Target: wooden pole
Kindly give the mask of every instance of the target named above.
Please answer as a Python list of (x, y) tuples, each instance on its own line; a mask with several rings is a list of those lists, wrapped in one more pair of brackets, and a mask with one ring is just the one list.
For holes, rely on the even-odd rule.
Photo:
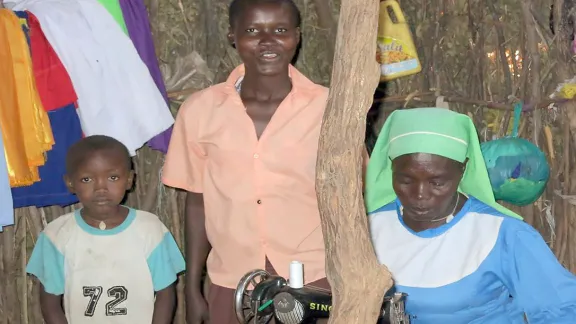
[(392, 284), (391, 276), (386, 267), (378, 264), (369, 236), (368, 224), (362, 194), (362, 154), (364, 147), (363, 141), (365, 136), (366, 116), (372, 102), (374, 92), (379, 81), (379, 70), (376, 60), (376, 45), (379, 5), (379, 0), (342, 0), (338, 27), (329, 98), (322, 125), (319, 143), (316, 186), (326, 249), (327, 278), (332, 287), (333, 299), (333, 306), (329, 323), (336, 324), (361, 324), (376, 323), (385, 292), (391, 288)]

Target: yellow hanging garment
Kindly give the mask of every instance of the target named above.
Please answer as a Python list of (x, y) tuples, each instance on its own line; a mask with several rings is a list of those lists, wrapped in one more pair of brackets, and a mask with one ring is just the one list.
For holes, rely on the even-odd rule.
[(11, 187), (27, 186), (40, 181), (38, 167), (45, 164), (45, 153), (51, 149), (54, 141), (47, 112), (43, 109), (36, 87), (33, 74), (29, 49), (25, 36), (18, 18), (13, 12), (7, 9), (0, 9), (0, 74), (2, 81), (0, 88), (0, 123), (5, 149), (5, 153)]

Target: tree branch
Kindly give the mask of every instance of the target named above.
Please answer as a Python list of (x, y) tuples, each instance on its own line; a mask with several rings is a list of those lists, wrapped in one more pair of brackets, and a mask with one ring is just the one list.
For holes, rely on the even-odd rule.
[(328, 40), (329, 51), (327, 53), (327, 59), (333, 60), (334, 51), (335, 45), (335, 39), (334, 34), (336, 27), (329, 0), (314, 0), (313, 2), (316, 9), (316, 13), (318, 18), (318, 22), (321, 28), (325, 30)]
[(378, 264), (369, 236), (368, 223), (364, 206), (362, 191), (362, 155), (367, 113), (371, 105), (373, 94), (380, 78), (378, 65), (375, 61), (379, 0), (342, 0), (332, 72), (330, 93), (321, 129), (317, 165), (316, 186), (321, 219), (326, 249), (327, 278), (331, 285), (333, 294), (333, 306), (329, 323), (336, 324), (375, 323), (380, 312), (384, 295), (392, 286), (391, 276), (386, 267)]
[[(528, 102), (533, 103), (538, 103), (540, 100), (540, 57), (536, 35), (536, 27), (533, 16), (531, 11), (532, 1), (528, 0), (524, 0), (522, 3), (522, 9), (524, 21), (526, 29), (527, 44), (527, 48), (530, 55), (530, 69), (524, 69), (532, 74), (531, 84), (531, 90), (530, 97)], [(541, 119), (539, 110), (534, 110), (533, 123), (534, 128), (533, 133), (533, 143), (538, 146), (539, 142), (539, 137), (541, 129)]]
[[(460, 97), (447, 92), (441, 92), (440, 95), (444, 97), (444, 101), (448, 102), (465, 104), (485, 107), (487, 108), (508, 111), (513, 111), (514, 109), (513, 105), (501, 102), (489, 101), (477, 99)], [(424, 92), (420, 93), (415, 93), (408, 95), (404, 95), (387, 97), (376, 102), (389, 103), (404, 103), (413, 101), (416, 102), (423, 102), (427, 103), (434, 102), (438, 96), (435, 92)], [(536, 103), (530, 102), (524, 104), (523, 109), (524, 112), (531, 111), (538, 109), (546, 108), (551, 104), (562, 104), (576, 101), (576, 98), (568, 99), (558, 98), (560, 99), (546, 99)], [(387, 107), (382, 109), (385, 111), (391, 111), (397, 108), (395, 107)]]

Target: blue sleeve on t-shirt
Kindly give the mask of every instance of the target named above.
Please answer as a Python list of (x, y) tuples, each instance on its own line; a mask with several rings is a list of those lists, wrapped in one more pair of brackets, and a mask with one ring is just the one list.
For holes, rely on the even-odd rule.
[(166, 288), (170, 285), (175, 282), (179, 273), (185, 270), (185, 262), (181, 252), (170, 232), (166, 232), (161, 242), (152, 252), (148, 258), (147, 262), (152, 276), (154, 291), (160, 291)]
[(44, 289), (47, 293), (55, 295), (63, 295), (65, 283), (64, 274), (64, 256), (44, 233), (41, 233), (34, 248), (26, 269), (26, 272), (37, 277), (44, 287)]

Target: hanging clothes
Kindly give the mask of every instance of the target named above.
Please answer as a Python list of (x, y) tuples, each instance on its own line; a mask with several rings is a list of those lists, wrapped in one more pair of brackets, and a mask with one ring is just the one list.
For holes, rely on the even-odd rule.
[(77, 101), (77, 96), (67, 71), (52, 47), (46, 38), (36, 17), (31, 12), (23, 12), (27, 15), (33, 69), (38, 92), (45, 110), (48, 111), (61, 108)]
[(10, 181), (8, 176), (8, 172), (5, 155), (4, 145), (2, 140), (2, 136), (0, 136), (0, 233), (4, 227), (14, 224), (14, 213), (12, 197), (10, 185)]
[(86, 136), (97, 134), (111, 136), (124, 143), (132, 154), (149, 140), (167, 129), (173, 124), (174, 120), (165, 101), (156, 87), (147, 67), (142, 61), (129, 38), (122, 32), (117, 23), (101, 4), (94, 0), (25, 0), (14, 4), (13, 10), (27, 10), (36, 16), (44, 34), (68, 72), (78, 98), (78, 111), (83, 130)]
[(69, 191), (63, 180), (65, 172), (65, 159), (68, 148), (74, 143), (82, 138), (82, 132), (80, 122), (76, 110), (75, 103), (77, 97), (67, 72), (56, 54), (44, 35), (36, 18), (32, 13), (25, 11), (16, 11), (15, 13), (20, 19), (24, 32), (29, 40), (34, 74), (39, 95), (44, 107), (48, 114), (56, 145), (47, 154), (47, 162), (38, 169), (41, 181), (29, 186), (12, 188), (13, 207), (17, 208), (30, 206), (43, 207), (53, 205), (65, 206), (78, 202), (77, 197)]
[(70, 146), (78, 141), (82, 138), (82, 131), (79, 119), (74, 104), (48, 112), (56, 143), (51, 151), (47, 155), (47, 163), (38, 169), (42, 180), (30, 186), (11, 189), (15, 208), (30, 206), (42, 207), (54, 205), (66, 206), (78, 202), (77, 198), (74, 194), (70, 193), (63, 179), (66, 172), (65, 165), (65, 161), (67, 152)]
[(44, 110), (36, 89), (32, 71), (31, 60), (28, 45), (18, 17), (11, 11), (7, 9), (0, 9), (0, 75), (2, 75), (2, 85), (0, 89), (0, 126), (5, 147), (6, 160), (11, 187), (26, 186), (39, 181), (38, 167), (45, 164), (45, 152), (49, 151), (54, 143), (52, 132), (47, 114)]
[[(163, 77), (159, 67), (148, 16), (148, 12), (145, 5), (142, 0), (105, 0), (108, 1), (118, 1), (122, 10), (124, 21), (128, 31), (129, 36), (133, 43), (140, 57), (147, 67), (157, 87), (163, 96), (168, 105), (169, 101)], [(169, 129), (151, 139), (147, 144), (152, 148), (167, 154), (168, 146), (172, 132), (172, 126)]]
[(98, 1), (110, 14), (118, 24), (121, 28), (124, 33), (127, 34), (128, 32), (126, 24), (123, 16), (123, 12), (118, 1), (119, 0), (98, 0)]
[(19, 19), (20, 24), (23, 31), (25, 35), (27, 42), (28, 45), (30, 45), (29, 31), (28, 20), (28, 14), (24, 11), (14, 11), (14, 13)]
[(147, 66), (154, 81), (167, 103), (168, 97), (162, 74), (160, 70), (150, 27), (150, 22), (148, 18), (148, 12), (142, 0), (116, 0), (119, 4), (122, 10), (124, 21), (127, 28), (128, 34), (134, 45), (140, 57)]
[(77, 97), (68, 74), (62, 63), (45, 37), (36, 18), (32, 13), (25, 11), (13, 11), (18, 17), (30, 48), (33, 69), (36, 86), (40, 99), (45, 110), (48, 111), (60, 108), (77, 101)]
[[(114, 18), (132, 41), (140, 57), (147, 67), (158, 89), (163, 96), (167, 104), (169, 104), (167, 93), (156, 55), (147, 10), (142, 0), (98, 0)], [(166, 154), (172, 132), (172, 126), (169, 129), (154, 137), (148, 142), (148, 146)], [(122, 12), (117, 12), (120, 7)]]

